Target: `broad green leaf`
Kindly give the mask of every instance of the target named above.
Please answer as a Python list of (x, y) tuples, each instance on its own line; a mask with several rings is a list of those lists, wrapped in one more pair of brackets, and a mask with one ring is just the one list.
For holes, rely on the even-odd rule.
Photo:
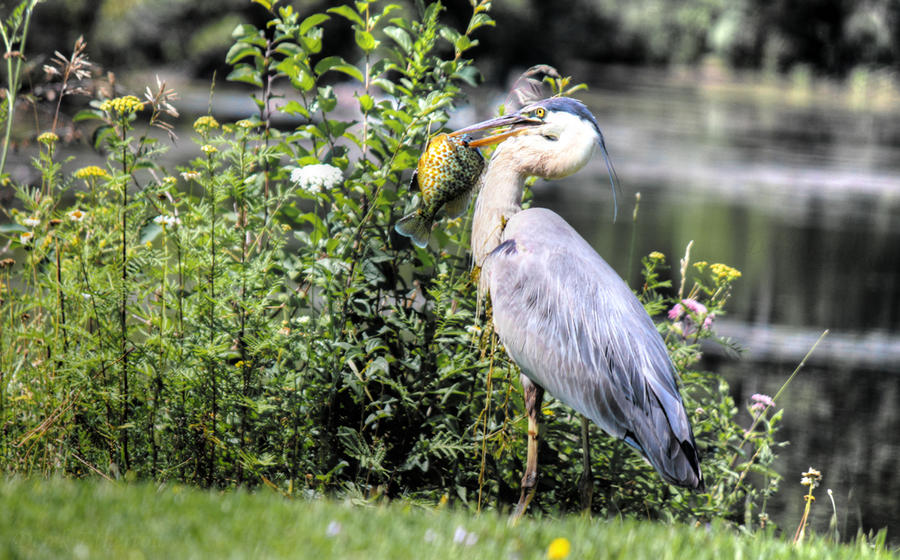
[(486, 13), (482, 12), (480, 13), (474, 14), (468, 28), (469, 33), (482, 26), (495, 26), (495, 21)]
[(356, 24), (362, 28), (366, 27), (365, 23), (352, 7), (346, 5), (330, 8), (327, 11), (341, 16)]
[(389, 26), (384, 28), (384, 33), (396, 42), (407, 55), (413, 50), (413, 42), (408, 33), (399, 27)]
[(256, 70), (252, 67), (246, 64), (240, 64), (225, 78), (230, 81), (244, 82), (258, 87), (262, 87), (262, 82)]
[(376, 48), (379, 43), (372, 34), (366, 31), (356, 30), (355, 35), (355, 39), (358, 46), (366, 53), (370, 52)]
[(103, 118), (101, 114), (97, 110), (89, 109), (83, 109), (76, 114), (73, 118), (73, 122), (78, 122), (86, 120), (99, 119)]
[(282, 112), (291, 115), (297, 115), (301, 116), (305, 118), (309, 118), (310, 116), (308, 112), (302, 104), (295, 100), (291, 100), (283, 106), (278, 109)]
[(456, 50), (461, 53), (478, 45), (478, 40), (472, 40), (467, 36), (461, 35), (454, 45)]
[(371, 84), (380, 88), (386, 93), (393, 95), (395, 92), (395, 84), (389, 80), (385, 78), (378, 78), (371, 80)]
[(391, 12), (396, 11), (402, 10), (402, 7), (398, 4), (389, 4), (385, 6), (380, 16), (381, 17), (387, 17)]
[(369, 94), (365, 94), (359, 97), (359, 101), (360, 107), (363, 112), (367, 112), (371, 110), (374, 106), (374, 100)]
[(317, 14), (314, 14), (310, 16), (303, 20), (299, 27), (299, 33), (304, 36), (311, 28), (320, 24), (330, 19), (328, 15), (321, 13)]
[(453, 76), (460, 79), (469, 85), (474, 87), (478, 85), (478, 81), (480, 77), (480, 74), (476, 67), (472, 66), (465, 66), (457, 71)]
[(348, 63), (342, 58), (338, 56), (329, 56), (319, 61), (316, 65), (314, 70), (318, 76), (332, 70), (342, 72), (362, 82), (364, 78), (358, 68)]
[(262, 54), (256, 46), (240, 41), (233, 44), (226, 56), (226, 64), (233, 65), (250, 55), (258, 59), (264, 58)]
[(301, 57), (304, 56), (304, 52), (302, 48), (295, 43), (291, 42), (281, 42), (275, 51), (286, 56), (292, 57), (297, 56)]
[(439, 33), (442, 37), (450, 43), (455, 45), (456, 43), (463, 35), (454, 29), (449, 27), (441, 27)]
[(248, 24), (240, 24), (232, 31), (232, 40), (241, 41), (260, 46), (265, 46), (266, 42), (262, 36), (260, 30), (253, 26)]

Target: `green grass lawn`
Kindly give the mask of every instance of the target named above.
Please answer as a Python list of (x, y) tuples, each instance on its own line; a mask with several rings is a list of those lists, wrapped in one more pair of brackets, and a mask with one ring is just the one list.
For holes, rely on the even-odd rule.
[(548, 546), (555, 538), (564, 537), (572, 543), (569, 558), (618, 558), (631, 560), (765, 558), (890, 558), (892, 554), (861, 542), (854, 545), (835, 546), (818, 539), (796, 547), (782, 540), (763, 535), (745, 536), (723, 526), (702, 527), (670, 526), (649, 522), (589, 519), (578, 516), (559, 518), (527, 518), (513, 529), (507, 526), (506, 518), (490, 512), (477, 517), (465, 511), (424, 509), (399, 503), (376, 507), (354, 507), (334, 501), (287, 500), (268, 491), (215, 493), (181, 486), (132, 485), (88, 482), (32, 480), (0, 482), (0, 558), (309, 558), (313, 559), (434, 558), (508, 560), (546, 558)]

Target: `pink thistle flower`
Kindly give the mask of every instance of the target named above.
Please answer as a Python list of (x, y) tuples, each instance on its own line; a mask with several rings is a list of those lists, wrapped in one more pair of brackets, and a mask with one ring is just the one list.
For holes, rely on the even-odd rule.
[(713, 322), (714, 316), (713, 314), (708, 314), (705, 318), (703, 322), (702, 329), (707, 330), (711, 328)]
[(683, 299), (681, 303), (691, 312), (697, 315), (706, 315), (708, 311), (706, 307), (702, 304), (692, 298)]
[(767, 395), (757, 393), (752, 395), (751, 399), (753, 402), (751, 409), (758, 410), (757, 405), (763, 409), (767, 407), (774, 407), (775, 403), (771, 397)]
[(682, 316), (684, 312), (684, 309), (681, 303), (674, 305), (668, 313), (668, 318), (671, 320), (676, 320)]

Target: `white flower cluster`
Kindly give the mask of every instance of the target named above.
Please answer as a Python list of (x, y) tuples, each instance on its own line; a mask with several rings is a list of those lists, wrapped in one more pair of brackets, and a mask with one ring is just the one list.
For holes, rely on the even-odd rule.
[(316, 194), (322, 191), (322, 189), (330, 189), (343, 182), (343, 173), (339, 168), (325, 164), (313, 164), (292, 170), (291, 181), (295, 183), (298, 187), (311, 194)]
[(180, 225), (181, 221), (178, 217), (174, 216), (164, 215), (157, 215), (153, 220), (155, 223), (164, 227), (174, 228), (175, 226)]

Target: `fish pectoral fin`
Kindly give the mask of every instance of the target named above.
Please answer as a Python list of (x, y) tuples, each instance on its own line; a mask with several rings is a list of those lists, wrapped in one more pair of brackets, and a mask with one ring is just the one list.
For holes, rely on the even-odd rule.
[(464, 214), (468, 207), (470, 193), (468, 191), (455, 198), (450, 200), (445, 204), (444, 209), (447, 216), (452, 219), (456, 218)]

